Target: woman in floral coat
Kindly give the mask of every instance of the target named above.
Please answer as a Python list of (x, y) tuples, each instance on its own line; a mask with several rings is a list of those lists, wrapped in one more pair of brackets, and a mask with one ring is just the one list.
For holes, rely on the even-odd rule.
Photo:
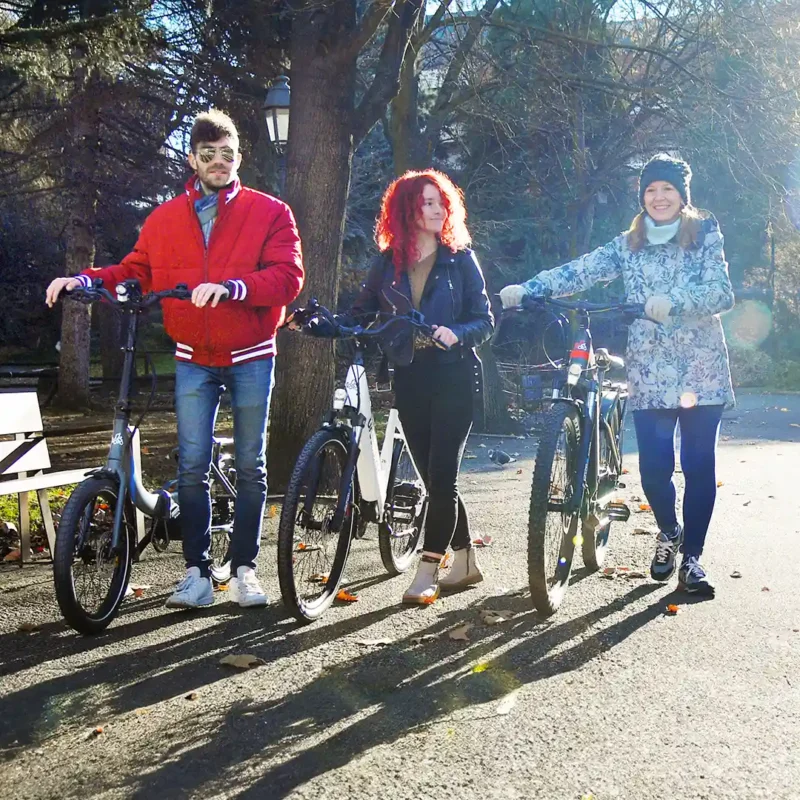
[[(691, 206), (690, 189), (691, 169), (684, 161), (660, 154), (645, 164), (640, 177), (639, 199), (643, 209), (627, 231), (602, 247), (570, 263), (538, 275), (524, 284), (505, 287), (500, 294), (504, 307), (518, 306), (525, 295), (567, 296), (587, 289), (594, 284), (623, 277), (627, 302), (644, 304), (648, 319), (635, 321), (630, 327), (627, 351), (628, 382), (638, 442), (642, 485), (660, 528), (650, 574), (657, 581), (667, 581), (673, 574), (678, 551), (683, 551), (678, 584), (687, 591), (713, 596), (713, 588), (699, 562), (716, 498), (715, 453), (723, 409), (734, 402), (727, 350), (719, 314), (732, 308), (734, 299), (723, 250), (723, 239), (716, 218)], [(676, 516), (674, 437), (677, 423), (681, 430), (681, 463), (686, 483), (682, 526)]]

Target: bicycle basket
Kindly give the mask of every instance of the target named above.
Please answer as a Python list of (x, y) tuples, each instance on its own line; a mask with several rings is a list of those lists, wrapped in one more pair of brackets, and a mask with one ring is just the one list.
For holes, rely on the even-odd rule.
[(559, 387), (563, 381), (567, 364), (568, 321), (562, 316), (544, 311), (506, 315), (501, 320), (492, 343), (502, 390), (506, 401), (508, 412), (511, 418), (527, 427), (532, 424), (531, 415), (539, 411), (543, 402), (552, 397), (553, 390)]

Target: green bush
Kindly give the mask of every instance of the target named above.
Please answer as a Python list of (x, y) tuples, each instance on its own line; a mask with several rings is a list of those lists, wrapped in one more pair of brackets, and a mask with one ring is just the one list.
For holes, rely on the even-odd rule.
[(772, 358), (767, 354), (756, 348), (729, 345), (730, 364), (733, 382), (735, 387), (760, 387), (772, 384), (775, 378), (776, 369)]
[(800, 362), (787, 360), (778, 362), (775, 366), (771, 386), (776, 389), (783, 390), (800, 391)]

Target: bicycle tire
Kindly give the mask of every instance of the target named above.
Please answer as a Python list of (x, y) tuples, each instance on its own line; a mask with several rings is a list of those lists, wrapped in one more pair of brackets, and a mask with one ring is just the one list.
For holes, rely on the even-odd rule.
[[(400, 438), (394, 445), (387, 487), (386, 510), (383, 519), (379, 525), (379, 546), (382, 562), (388, 573), (395, 576), (406, 572), (414, 562), (419, 542), (424, 528), (428, 497), (426, 489), (414, 466), (407, 443)], [(400, 521), (407, 521), (412, 529), (411, 533), (404, 536), (398, 535), (397, 529)]]
[[(528, 532), (528, 573), (530, 590), (534, 606), (541, 615), (550, 616), (558, 610), (567, 589), (573, 562), (579, 516), (577, 511), (568, 515), (547, 509), (550, 502), (565, 502), (571, 499), (575, 481), (575, 470), (580, 442), (580, 421), (577, 410), (566, 404), (558, 403), (548, 412), (539, 442), (532, 482)], [(554, 493), (553, 473), (558, 467), (560, 485)], [(557, 525), (552, 536), (548, 536), (548, 522), (552, 518)], [(564, 439), (564, 457), (559, 459), (559, 444)], [(556, 555), (551, 544), (557, 539), (558, 553)]]
[[(57, 532), (54, 560), (54, 584), (57, 602), (65, 621), (79, 633), (89, 635), (101, 633), (114, 618), (124, 598), (130, 576), (133, 550), (131, 538), (133, 528), (133, 508), (127, 499), (124, 515), (126, 530), (122, 538), (122, 551), (115, 556), (108, 590), (99, 606), (93, 613), (86, 609), (78, 596), (74, 570), (76, 555), (89, 567), (88, 557), (93, 553), (86, 537), (91, 528), (88, 510), (103, 512), (100, 521), (93, 524), (103, 538), (95, 553), (96, 562), (100, 565), (100, 558), (111, 560), (110, 546), (115, 510), (119, 495), (118, 483), (114, 479), (92, 477), (81, 482), (72, 493), (65, 506)], [(96, 506), (98, 499), (108, 501)], [(81, 552), (75, 552), (80, 546)]]
[[(326, 552), (325, 525), (340, 499), (340, 488), (336, 481), (344, 471), (348, 456), (348, 445), (341, 433), (331, 429), (320, 429), (308, 440), (296, 462), (287, 490), (280, 519), (278, 537), (278, 571), (280, 588), (284, 604), (299, 622), (306, 624), (320, 618), (330, 606), (338, 593), (358, 517), (358, 504), (354, 477), (346, 490), (349, 495), (342, 527), (336, 537), (336, 548), (326, 571), (321, 560), (306, 577), (298, 567), (298, 559), (302, 557), (302, 562), (313, 561), (304, 556), (317, 552)], [(301, 528), (303, 538), (298, 541), (298, 526), (306, 498), (305, 482), (312, 481), (313, 505), (319, 497), (320, 485), (323, 481), (333, 494), (325, 497), (327, 508), (322, 519), (316, 520), (312, 509), (311, 528)], [(312, 472), (317, 463), (321, 473), (326, 462), (319, 454), (331, 452), (337, 464), (332, 476), (319, 477)], [(319, 588), (314, 601), (305, 601), (298, 591), (298, 581), (303, 589), (306, 583), (313, 583), (316, 575)], [(308, 538), (316, 538), (317, 542), (307, 543)]]

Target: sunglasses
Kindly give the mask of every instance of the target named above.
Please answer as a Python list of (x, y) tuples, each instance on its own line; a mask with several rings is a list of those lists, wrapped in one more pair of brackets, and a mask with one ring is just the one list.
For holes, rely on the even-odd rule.
[(223, 160), (229, 163), (235, 162), (236, 152), (230, 147), (226, 146), (218, 148), (209, 146), (200, 148), (197, 152), (197, 156), (202, 163), (207, 164), (212, 162), (218, 152)]

